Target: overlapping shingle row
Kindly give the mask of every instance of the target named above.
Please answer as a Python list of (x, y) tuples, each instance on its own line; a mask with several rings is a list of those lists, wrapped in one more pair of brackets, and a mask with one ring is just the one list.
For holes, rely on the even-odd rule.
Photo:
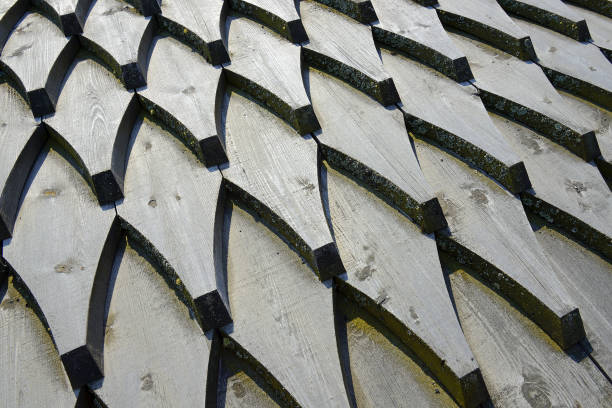
[[(612, 315), (603, 300), (611, 289), (612, 205), (610, 170), (612, 69), (606, 32), (610, 30), (606, 0), (588, 5), (594, 12), (559, 1), (467, 0), (200, 1), (110, 0), (59, 2), (49, 0), (8, 4), (0, 6), (0, 67), (4, 81), (0, 86), (0, 233), (3, 240), (0, 280), (10, 276), (0, 314), (0, 370), (10, 381), (0, 381), (5, 406), (29, 406), (44, 397), (54, 405), (99, 404), (110, 406), (369, 406), (406, 405), (410, 398), (438, 406), (512, 405), (512, 401), (562, 403), (570, 392), (585, 407), (604, 403), (612, 392), (605, 376), (612, 371)], [(24, 308), (25, 301), (49, 332), (47, 344)], [(554, 395), (531, 388), (553, 386), (552, 377), (567, 388)], [(577, 364), (568, 356), (578, 351), (593, 355)], [(575, 286), (576, 268), (585, 268), (584, 283)], [(28, 378), (41, 386), (25, 395)], [(19, 345), (34, 341), (22, 358)], [(77, 402), (69, 389), (80, 389)]]

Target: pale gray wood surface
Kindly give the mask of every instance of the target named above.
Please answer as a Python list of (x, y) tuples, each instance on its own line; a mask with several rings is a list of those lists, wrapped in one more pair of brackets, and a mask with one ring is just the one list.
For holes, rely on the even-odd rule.
[(304, 26), (309, 38), (309, 42), (303, 49), (305, 61), (315, 67), (338, 77), (370, 95), (386, 106), (398, 102), (399, 98), (393, 80), (385, 70), (380, 59), (375, 46), (370, 28), (351, 19), (331, 9), (309, 0), (300, 2), (300, 12)]
[(32, 3), (38, 6), (54, 18), (66, 36), (81, 34), (83, 30), (83, 28), (92, 0), (32, 0)]
[(348, 407), (349, 403), (345, 390), (335, 335), (332, 288), (319, 282), (313, 273), (283, 241), (250, 215), (234, 205), (231, 214), (231, 220), (226, 220), (227, 236), (227, 268), (230, 302), (234, 324), (222, 330), (247, 353), (241, 352), (242, 357), (247, 363), (260, 364), (278, 383), (276, 387), (288, 401), (292, 400), (302, 407)]
[(468, 84), (461, 85), (452, 80), (421, 64), (385, 49), (380, 49), (386, 69), (393, 75), (402, 99), (401, 110), (405, 113), (407, 127), (415, 136), (428, 139), (450, 150), (469, 163), (481, 169), (494, 177), (513, 192), (519, 192), (529, 187), (529, 181), (523, 165), (518, 157), (489, 119), (486, 110), (474, 89)]
[(475, 406), (482, 402), (486, 395), (478, 367), (462, 333), (449, 298), (438, 256), (434, 235), (423, 235), (417, 227), (373, 195), (330, 168), (321, 179), (325, 180), (331, 221), (343, 263), (347, 271), (347, 280), (338, 279), (337, 285), (349, 297), (378, 317), (413, 350), (438, 379), (463, 406)]
[(250, 16), (263, 23), (286, 38), (290, 41), (296, 43), (300, 43), (308, 40), (303, 26), (300, 17), (297, 12), (296, 6), (297, 2), (293, 0), (229, 0), (232, 8), (236, 11)]
[(558, 232), (550, 228), (537, 225), (535, 233), (540, 244), (545, 251), (553, 267), (555, 273), (580, 308), (583, 318), (588, 341), (593, 350), (591, 354), (606, 373), (612, 372), (612, 322), (610, 318), (612, 314), (612, 304), (609, 300), (612, 296), (612, 285), (610, 277), (612, 276), (612, 265), (604, 259), (572, 241)]
[(128, 233), (133, 233), (132, 228), (136, 230), (138, 244), (153, 258), (161, 257), (160, 268), (168, 280), (173, 281), (190, 303), (195, 302), (196, 311), (205, 330), (227, 324), (231, 321), (227, 307), (227, 296), (219, 251), (214, 249), (220, 245), (221, 233), (218, 224), (222, 216), (218, 211), (221, 189), (221, 174), (216, 167), (208, 169), (176, 138), (147, 119), (138, 122), (134, 131), (134, 140), (126, 172), (125, 189), (125, 198), (122, 204), (117, 206), (118, 215), (129, 223)]
[(471, 64), (476, 79), (475, 84), (485, 105), (490, 109), (511, 117), (539, 131), (585, 160), (590, 161), (599, 155), (599, 151), (593, 130), (585, 120), (570, 109), (557, 92), (537, 64), (525, 62), (492, 48), (487, 45), (462, 36), (451, 34), (451, 37), (466, 54)]
[(609, 7), (610, 13), (608, 17), (592, 11), (566, 3), (566, 7), (567, 7), (583, 16), (587, 24), (594, 44), (598, 46), (610, 60), (612, 58), (612, 21), (610, 17), (612, 17), (612, 6)]
[(54, 115), (44, 121), (50, 134), (67, 143), (77, 162), (84, 166), (84, 173), (87, 174), (100, 203), (106, 204), (122, 198), (123, 182), (126, 160), (126, 152), (132, 127), (139, 109), (133, 93), (128, 92), (114, 76), (100, 64), (91, 59), (77, 59), (72, 65), (60, 94)]
[(321, 143), (323, 154), (329, 163), (349, 173), (357, 179), (371, 186), (380, 195), (404, 211), (428, 232), (433, 231), (446, 226), (439, 204), (425, 180), (419, 167), (404, 125), (402, 113), (397, 109), (386, 108), (364, 94), (333, 77), (311, 68), (308, 75), (309, 91), (318, 118), (322, 124), (322, 133), (317, 135), (317, 140)]
[(160, 26), (193, 46), (214, 65), (222, 64), (230, 60), (222, 40), (222, 29), (226, 5), (226, 1), (214, 0), (164, 0), (161, 5), (161, 14), (157, 15)]
[(591, 361), (587, 358), (578, 363), (552, 343), (546, 337), (539, 329), (505, 301), (464, 271), (459, 271), (450, 276), (455, 301), (462, 326), (468, 342), (474, 346), (474, 353), (481, 367), (483, 375), (494, 405), (501, 407), (551, 407), (555, 406), (608, 408), (612, 406), (612, 387)]
[(241, 364), (241, 360), (229, 350), (223, 349), (221, 355), (221, 361), (219, 369), (219, 377), (217, 393), (217, 408), (279, 408), (281, 401), (276, 398), (274, 392), (261, 376), (252, 367)]
[(0, 239), (9, 238), (17, 215), (19, 200), (30, 170), (46, 138), (44, 130), (37, 126), (37, 122), (32, 118), (29, 108), (17, 91), (6, 83), (1, 83), (0, 89), (0, 134)]
[(156, 37), (153, 41), (147, 74), (148, 78), (148, 87), (137, 92), (146, 111), (160, 120), (178, 136), (208, 167), (227, 162), (227, 157), (218, 134), (217, 116), (221, 106), (223, 93), (222, 70), (209, 64), (202, 58), (191, 51), (189, 47), (170, 37)]
[(0, 56), (0, 63), (8, 68), (9, 75), (27, 98), (35, 117), (53, 113), (57, 99), (60, 85), (69, 66), (78, 48), (78, 41), (74, 38), (66, 39), (58, 27), (46, 18), (37, 13), (27, 13), (9, 37)]
[(108, 259), (109, 235), (115, 214), (113, 208), (102, 209), (86, 182), (73, 166), (63, 158), (55, 148), (45, 148), (35, 165), (35, 169), (30, 177), (32, 181), (27, 190), (16, 221), (12, 240), (4, 247), (3, 256), (23, 280), (44, 314), (73, 386), (78, 387), (83, 384), (99, 378), (102, 366), (99, 346), (101, 341), (101, 312), (104, 306), (103, 299), (96, 298), (95, 286), (102, 292), (109, 273), (112, 261)]
[(75, 397), (49, 333), (31, 309), (26, 307), (27, 302), (11, 283), (0, 284), (0, 373), (0, 406), (7, 408), (20, 408), (50, 406), (61, 408), (73, 408), (75, 403)]
[(301, 134), (306, 134), (320, 128), (305, 90), (302, 77), (301, 47), (293, 44), (253, 20), (245, 18), (228, 18), (227, 23), (229, 25), (228, 48), (231, 60), (231, 64), (225, 67), (228, 81), (243, 91), (247, 92), (267, 106), (288, 122)]
[(400, 50), (429, 65), (448, 76), (460, 82), (471, 79), (472, 75), (466, 58), (457, 48), (447, 35), (434, 9), (423, 6), (412, 0), (374, 0), (373, 4), (379, 22), (371, 27), (375, 39), (389, 46)]
[(532, 59), (535, 55), (531, 42), (527, 34), (518, 27), (514, 23), (495, 0), (439, 0), (436, 10), (442, 23), (446, 26), (461, 30), (524, 60)]
[(553, 85), (567, 90), (609, 109), (612, 109), (612, 65), (594, 44), (583, 44), (538, 25), (517, 18), (515, 22), (530, 35), (538, 57), (538, 62)]
[(602, 174), (610, 186), (612, 186), (612, 112), (598, 107), (572, 95), (562, 92), (558, 92), (564, 100), (571, 108), (575, 112), (579, 114), (590, 123), (590, 127), (594, 129), (597, 141), (602, 155), (600, 158), (596, 158), (596, 162)]
[(342, 272), (337, 269), (339, 260), (336, 247), (328, 227), (321, 201), (318, 177), (317, 148), (315, 141), (309, 138), (303, 138), (277, 117), (254, 102), (233, 91), (229, 98), (226, 116), (226, 144), (229, 160), (229, 168), (221, 170), (231, 189), (279, 231), (311, 264), (323, 280)]
[(358, 317), (346, 322), (351, 375), (357, 406), (365, 408), (384, 407), (425, 407), (432, 408), (436, 407), (453, 408), (458, 406), (454, 400), (428, 374), (425, 370), (416, 363), (409, 351), (405, 349), (397, 339), (387, 335), (386, 331), (380, 331), (366, 320)]
[(15, 26), (23, 16), (29, 5), (29, 0), (4, 0), (0, 2), (0, 50), (1, 50), (9, 36), (9, 35)]
[[(601, 251), (608, 256), (612, 256), (612, 193), (599, 173), (596, 167), (579, 159), (560, 147), (529, 129), (502, 117), (491, 115), (495, 123), (522, 158), (531, 177), (533, 190), (525, 193), (522, 200), (532, 211), (539, 213), (553, 225), (560, 226), (592, 248)], [(551, 209), (544, 207), (540, 200), (552, 207)]]
[(449, 225), (450, 236), (437, 235), (439, 248), (465, 263), (470, 264), (495, 288), (518, 304), (526, 314), (545, 330), (564, 350), (584, 338), (584, 332), (578, 311), (567, 293), (554, 274), (532, 231), (519, 199), (501, 188), (488, 178), (472, 170), (451, 156), (420, 141), (416, 141), (417, 155), (427, 180), (434, 189), (439, 198)]
[(560, 0), (497, 0), (507, 12), (515, 14), (528, 19), (536, 23), (570, 37), (578, 41), (586, 41), (590, 40), (589, 30), (583, 17), (579, 14), (570, 9)]
[(155, 27), (155, 23), (151, 17), (145, 18), (133, 7), (124, 1), (116, 0), (96, 0), (89, 13), (81, 39), (82, 45), (98, 55), (101, 59), (113, 69), (115, 75), (119, 77), (128, 89), (141, 87), (146, 85), (146, 60)]
[[(131, 247), (119, 249), (115, 263), (116, 278), (111, 296), (105, 331), (105, 342), (104, 347), (106, 376), (94, 391), (108, 408), (121, 407), (205, 407), (209, 359), (214, 361), (216, 357), (211, 355), (211, 343), (194, 320), (190, 318), (189, 310), (182, 304), (154, 268)], [(211, 377), (216, 380), (215, 373), (210, 372)]]

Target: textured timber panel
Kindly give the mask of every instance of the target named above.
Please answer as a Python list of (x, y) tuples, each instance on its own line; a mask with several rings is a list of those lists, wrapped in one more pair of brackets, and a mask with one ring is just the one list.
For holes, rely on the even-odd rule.
[(120, 78), (127, 88), (137, 88), (146, 85), (145, 66), (147, 55), (155, 26), (154, 21), (150, 18), (145, 19), (131, 6), (121, 0), (97, 0), (91, 10), (85, 26), (81, 40), (84, 46), (95, 53), (111, 67), (116, 75)]
[(222, 69), (212, 67), (192, 52), (188, 47), (169, 37), (157, 37), (153, 42), (153, 50), (149, 61), (148, 72), (149, 83), (146, 89), (139, 91), (138, 95), (146, 111), (160, 120), (178, 136), (208, 167), (227, 162), (227, 157), (218, 135), (218, 114), (223, 93)]
[(45, 406), (51, 402), (55, 407), (63, 408), (74, 407), (75, 398), (52, 341), (46, 329), (31, 309), (26, 306), (27, 302), (10, 282), (7, 287), (6, 281), (0, 288), (0, 373), (0, 407), (28, 407)]
[(228, 62), (229, 58), (221, 37), (225, 10), (224, 6), (226, 2), (215, 0), (169, 0), (162, 2), (161, 11), (157, 16), (160, 25), (174, 35), (192, 46), (214, 65), (222, 64)]
[(19, 23), (5, 45), (0, 58), (0, 64), (5, 65), (4, 69), (16, 84), (21, 92), (27, 97), (34, 116), (41, 116), (54, 112), (61, 83), (78, 47), (77, 38), (66, 39), (62, 33), (51, 21), (37, 13), (28, 13)]
[(223, 174), (230, 184), (230, 189), (246, 200), (250, 207), (272, 224), (286, 239), (290, 241), (311, 264), (323, 280), (341, 272), (336, 247), (326, 221), (319, 192), (318, 171), (316, 144), (312, 139), (302, 138), (278, 118), (238, 93), (232, 92), (229, 101), (226, 115), (227, 131), (226, 137), (230, 167), (223, 170)]
[(484, 377), (495, 406), (529, 407), (540, 406), (588, 406), (610, 408), (612, 399), (612, 387), (600, 374), (588, 358), (579, 363), (550, 343), (535, 326), (528, 321), (507, 303), (464, 271), (460, 270), (450, 277), (455, 301), (464, 332), (469, 343), (475, 346), (475, 354), (482, 368)]
[(547, 79), (540, 67), (533, 63), (526, 63), (486, 45), (461, 36), (456, 35), (452, 37), (466, 54), (473, 67), (476, 80), (474, 84), (478, 89), (481, 97), (488, 108), (499, 112), (525, 124), (541, 132), (587, 161), (591, 160), (599, 155), (599, 149), (593, 131), (587, 122), (579, 116), (574, 115)]
[(571, 155), (565, 150), (529, 129), (499, 116), (493, 116), (495, 123), (522, 157), (532, 178), (533, 190), (524, 193), (522, 197), (525, 205), (532, 208), (549, 222), (562, 228), (588, 245), (597, 249), (610, 257), (612, 253), (612, 226), (610, 222), (612, 215), (612, 194), (595, 167)]
[(612, 135), (611, 130), (612, 24), (609, 0), (503, 0), (0, 0), (0, 300), (0, 406), (9, 408), (52, 407), (388, 407), (610, 407), (612, 368)]
[(519, 192), (529, 187), (529, 181), (523, 165), (499, 132), (487, 117), (486, 110), (472, 87), (467, 84), (461, 85), (420, 64), (382, 48), (381, 52), (385, 66), (395, 77), (402, 100), (401, 108), (405, 115), (408, 128), (415, 136), (428, 139), (452, 151), (470, 164), (480, 168), (494, 177), (513, 192)]
[(563, 88), (569, 91), (601, 105), (608, 109), (612, 109), (612, 66), (599, 49), (591, 44), (583, 44), (539, 26), (520, 20), (516, 20), (517, 24), (527, 32), (531, 37), (538, 56), (538, 62), (551, 82), (557, 87)]
[(416, 142), (417, 152), (426, 177), (438, 194), (449, 223), (450, 237), (438, 236), (441, 250), (447, 251), (477, 269), (485, 279), (523, 308), (526, 314), (543, 328), (562, 348), (568, 348), (585, 337), (580, 316), (573, 305), (568, 304), (569, 297), (554, 275), (532, 232), (519, 200), (498, 186), (486, 177), (474, 172), (452, 157), (421, 142)]
[(306, 134), (319, 129), (318, 123), (306, 94), (302, 81), (301, 49), (262, 27), (254, 21), (244, 18), (230, 19), (228, 46), (232, 65), (226, 67), (228, 79), (232, 84), (248, 93), (266, 105), (289, 123), (301, 134)]
[(113, 75), (92, 59), (76, 60), (72, 66), (62, 90), (54, 116), (44, 122), (51, 133), (68, 146), (67, 150), (73, 153), (76, 161), (84, 167), (83, 171), (87, 176), (101, 204), (108, 204), (122, 197), (126, 150), (137, 110), (133, 95), (125, 90)]
[(560, 0), (497, 0), (507, 11), (526, 18), (560, 33), (568, 36), (578, 41), (586, 41), (590, 39), (590, 36), (587, 25), (583, 17), (579, 14), (570, 9)]
[(3, 108), (0, 112), (0, 143), (2, 147), (0, 153), (0, 240), (10, 237), (17, 213), (20, 197), (29, 172), (41, 149), (45, 139), (45, 131), (39, 127), (29, 113), (27, 105), (14, 88), (3, 82), (0, 86), (0, 103)]
[(436, 252), (434, 237), (421, 234), (415, 226), (373, 196), (362, 191), (350, 181), (334, 171), (329, 171), (322, 178), (326, 178), (331, 221), (348, 276), (346, 281), (339, 281), (339, 288), (379, 317), (407, 343), (457, 400), (468, 406), (474, 406), (481, 402), (485, 394), (479, 372), (453, 312)]
[[(593, 41), (609, 59), (612, 59), (612, 27), (610, 18), (612, 18), (612, 3), (608, 0), (601, 0), (608, 3), (608, 9), (609, 11), (608, 18), (600, 14), (582, 8), (576, 7), (570, 4), (566, 4), (567, 7), (581, 14), (585, 18)], [(596, 2), (588, 2), (592, 5)]]
[(310, 41), (303, 49), (305, 60), (313, 66), (340, 78), (367, 93), (385, 105), (396, 103), (399, 99), (392, 79), (384, 69), (375, 48), (370, 29), (334, 11), (308, 0), (300, 2), (300, 12)]
[(534, 58), (535, 54), (530, 39), (527, 34), (518, 27), (506, 14), (495, 0), (439, 0), (439, 6), (436, 10), (443, 24), (450, 27), (466, 32), (511, 54), (525, 60)]
[(536, 236), (540, 244), (544, 249), (553, 267), (554, 271), (583, 312), (587, 337), (593, 350), (592, 354), (603, 367), (606, 372), (612, 371), (612, 323), (608, 317), (612, 314), (609, 298), (612, 293), (612, 286), (609, 280), (612, 269), (612, 265), (600, 257), (568, 239), (556, 231), (547, 227), (536, 226)]
[[(107, 240), (114, 216), (113, 209), (101, 209), (84, 179), (55, 149), (46, 149), (39, 158), (18, 217), (10, 245), (4, 248), (4, 256), (23, 280), (44, 314), (72, 382), (76, 387), (98, 378), (102, 375), (101, 350), (101, 314), (104, 306), (103, 299), (97, 298), (94, 283), (105, 294), (104, 282), (110, 271), (110, 264), (106, 249), (113, 239)], [(83, 227), (83, 220), (87, 220), (87, 227)]]
[(310, 87), (309, 91), (318, 117), (322, 124), (323, 132), (317, 135), (325, 158), (333, 165), (345, 171), (374, 188), (382, 197), (396, 205), (414, 219), (425, 231), (430, 232), (446, 226), (438, 203), (426, 182), (418, 165), (403, 123), (401, 111), (385, 108), (365, 95), (334, 78), (315, 70), (311, 69), (308, 76)]
[(211, 346), (210, 341), (202, 332), (196, 322), (189, 317), (189, 313), (152, 266), (131, 247), (123, 245), (119, 249), (115, 260), (113, 289), (106, 322), (104, 352), (107, 373), (100, 388), (94, 392), (108, 408), (128, 406), (137, 407), (204, 406), (206, 399), (207, 374), (215, 376), (215, 370), (208, 370)]
[[(128, 231), (139, 244), (144, 252), (157, 259), (167, 279), (173, 281), (195, 307), (205, 330), (222, 326), (230, 322), (223, 279), (218, 279), (217, 273), (221, 274), (220, 255), (215, 250), (215, 241), (220, 239), (217, 217), (221, 217), (217, 210), (221, 192), (221, 173), (215, 168), (208, 170), (178, 140), (149, 121), (138, 122), (126, 174), (126, 197), (123, 204), (117, 208), (118, 213), (128, 224)], [(216, 289), (221, 284), (221, 290)]]
[(228, 235), (228, 284), (234, 325), (227, 329), (227, 335), (231, 338), (230, 347), (240, 347), (247, 352), (241, 352), (245, 359), (261, 364), (286, 392), (286, 403), (293, 401), (303, 407), (348, 407), (336, 345), (332, 304), (332, 289), (321, 284), (307, 266), (273, 234), (244, 211), (234, 205)]
[(380, 23), (373, 26), (372, 31), (375, 39), (387, 45), (398, 49), (431, 66), (448, 76), (460, 82), (471, 79), (472, 75), (465, 56), (459, 51), (446, 34), (437, 16), (435, 10), (425, 7), (410, 0), (377, 0), (373, 2)]

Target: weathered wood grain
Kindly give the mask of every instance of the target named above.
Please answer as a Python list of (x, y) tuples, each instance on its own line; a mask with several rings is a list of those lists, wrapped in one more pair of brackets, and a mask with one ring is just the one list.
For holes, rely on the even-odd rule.
[(377, 194), (406, 213), (427, 233), (446, 227), (440, 206), (423, 176), (411, 146), (403, 120), (403, 114), (397, 109), (385, 108), (372, 99), (333, 77), (311, 68), (308, 74), (309, 91), (316, 113), (322, 124), (323, 132), (316, 136), (324, 157), (333, 166), (345, 172), (374, 189)]
[[(607, 17), (595, 12), (579, 7), (574, 6), (568, 3), (566, 6), (584, 17), (587, 24), (594, 44), (597, 45), (607, 58), (612, 62), (612, 28), (611, 24), (612, 12), (612, 3), (608, 0), (600, 0), (609, 3), (609, 11)], [(591, 5), (595, 4), (595, 1), (590, 2)]]
[(217, 381), (218, 357), (215, 352), (214, 339), (211, 344), (210, 335), (204, 335), (194, 319), (190, 318), (189, 311), (178, 299), (151, 265), (128, 245), (117, 252), (114, 269), (116, 275), (106, 322), (104, 344), (106, 375), (100, 386), (94, 392), (107, 408), (130, 406), (135, 407), (193, 407), (214, 406), (215, 392), (207, 394), (207, 381)]
[(336, 245), (329, 230), (321, 201), (318, 177), (317, 146), (313, 139), (301, 137), (281, 120), (265, 109), (236, 92), (231, 92), (226, 113), (226, 145), (230, 164), (228, 168), (221, 171), (229, 189), (287, 239), (310, 264), (323, 281), (344, 272), (339, 257)]
[(222, 326), (231, 322), (227, 304), (227, 296), (221, 261), (220, 247), (222, 211), (217, 208), (222, 205), (221, 174), (215, 167), (208, 171), (180, 141), (146, 119), (137, 123), (125, 179), (125, 200), (116, 209), (126, 226), (128, 233), (143, 252), (156, 261), (165, 278), (181, 293), (182, 297), (196, 312), (204, 330)]
[(0, 284), (0, 373), (0, 407), (30, 407), (51, 406), (61, 408), (74, 407), (75, 398), (50, 335), (31, 309), (27, 307), (27, 301), (15, 288), (12, 283)]
[(335, 279), (340, 291), (383, 321), (387, 327), (406, 343), (462, 406), (478, 406), (486, 397), (486, 391), (477, 365), (461, 331), (450, 301), (437, 255), (435, 237), (422, 234), (415, 225), (406, 220), (371, 194), (331, 169), (321, 177), (327, 193), (331, 223), (343, 263), (347, 271), (347, 279)]
[(404, 113), (407, 128), (417, 137), (429, 140), (451, 151), (470, 164), (488, 173), (515, 194), (530, 187), (530, 183), (523, 164), (489, 119), (483, 104), (470, 85), (461, 85), (450, 79), (421, 64), (382, 48), (381, 53), (386, 68), (395, 78), (402, 100), (401, 109)]
[(55, 115), (45, 120), (45, 126), (49, 134), (57, 138), (74, 157), (76, 162), (82, 167), (81, 172), (86, 175), (101, 205), (111, 203), (123, 197), (123, 183), (128, 145), (132, 128), (139, 112), (139, 105), (133, 93), (127, 92), (118, 80), (100, 64), (91, 59), (78, 58), (71, 67), (57, 103)]
[(29, 108), (17, 91), (6, 83), (1, 83), (0, 89), (0, 134), (0, 241), (10, 237), (17, 214), (20, 198), (29, 173), (46, 139), (46, 133), (42, 127), (38, 126), (30, 113)]
[(32, 0), (32, 4), (38, 7), (46, 13), (62, 30), (67, 37), (77, 34), (83, 33), (83, 28), (92, 0)]
[(155, 37), (152, 46), (153, 50), (149, 62), (147, 75), (149, 80), (147, 88), (138, 92), (139, 99), (147, 112), (161, 121), (174, 133), (209, 167), (228, 162), (225, 149), (218, 135), (218, 114), (221, 107), (224, 89), (222, 70), (205, 63), (200, 56), (192, 52), (188, 47), (169, 37)]
[(34, 297), (27, 302), (37, 302), (48, 324), (72, 385), (74, 389), (102, 377), (102, 353), (104, 300), (112, 263), (112, 255), (119, 231), (113, 208), (101, 209), (86, 182), (73, 166), (63, 158), (55, 148), (46, 148), (38, 160), (16, 222), (12, 240), (4, 248), (3, 255), (23, 281)]
[(599, 256), (570, 240), (555, 230), (537, 223), (532, 223), (537, 239), (545, 251), (550, 261), (554, 271), (580, 308), (583, 318), (588, 341), (593, 350), (591, 354), (606, 373), (612, 372), (612, 322), (609, 318), (612, 312), (609, 300), (612, 295), (612, 265)]
[(219, 65), (230, 61), (222, 39), (222, 28), (224, 24), (227, 5), (227, 1), (211, 0), (169, 0), (162, 2), (161, 13), (156, 16), (160, 26), (168, 31), (174, 36), (195, 48), (199, 52), (213, 65)]
[(556, 346), (548, 341), (543, 333), (509, 304), (463, 270), (459, 270), (450, 276), (455, 302), (463, 330), (469, 343), (473, 345), (474, 353), (480, 365), (494, 405), (531, 408), (536, 407), (569, 406), (610, 408), (612, 399), (612, 387), (588, 358), (578, 363)]
[(484, 44), (462, 36), (451, 34), (451, 36), (465, 53), (472, 66), (476, 81), (474, 85), (478, 88), (480, 97), (487, 108), (508, 116), (542, 133), (552, 140), (568, 149), (586, 161), (592, 160), (600, 154), (593, 130), (586, 121), (567, 106), (537, 64), (524, 62)]
[(583, 161), (531, 130), (502, 117), (492, 115), (493, 121), (506, 137), (523, 160), (531, 177), (533, 189), (522, 193), (521, 198), (525, 206), (545, 219), (551, 224), (566, 230), (569, 234), (589, 247), (596, 249), (612, 259), (612, 193), (599, 173), (596, 167)]
[(277, 399), (274, 391), (256, 371), (251, 367), (242, 363), (240, 359), (227, 349), (223, 349), (221, 355), (221, 363), (219, 369), (219, 381), (217, 393), (217, 408), (239, 408), (243, 407), (262, 408), (277, 408), (281, 407), (282, 399)]
[(84, 29), (83, 35), (79, 37), (83, 46), (103, 60), (113, 72), (124, 84), (129, 89), (138, 88), (146, 85), (146, 61), (153, 36), (156, 29), (155, 21), (151, 17), (145, 18), (137, 12), (135, 8), (123, 1), (117, 0), (97, 0), (89, 13)]
[(589, 44), (582, 44), (567, 37), (527, 21), (516, 19), (515, 22), (530, 35), (538, 56), (538, 63), (548, 78), (555, 87), (564, 89), (575, 94), (600, 105), (608, 109), (612, 109), (612, 66), (596, 46)]
[(308, 38), (296, 9), (296, 2), (292, 0), (229, 0), (232, 8), (236, 11), (252, 17), (260, 21), (292, 42), (297, 43), (301, 43), (308, 40)]
[(589, 121), (590, 127), (594, 129), (597, 141), (601, 152), (601, 156), (596, 158), (595, 161), (604, 178), (612, 190), (612, 129), (611, 125), (612, 121), (612, 112), (593, 105), (572, 95), (562, 92), (559, 93), (564, 100), (571, 108), (575, 112), (582, 116), (585, 120)]
[(333, 8), (347, 15), (364, 24), (369, 24), (377, 20), (377, 16), (373, 6), (371, 0), (314, 0), (320, 3)]
[(13, 29), (24, 15), (30, 4), (30, 0), (17, 0), (13, 1), (9, 0), (0, 2), (0, 51), (3, 47)]
[(449, 225), (449, 234), (436, 234), (439, 248), (473, 269), (496, 290), (516, 303), (526, 315), (542, 328), (556, 342), (565, 350), (584, 338), (584, 330), (578, 309), (571, 303), (571, 299), (554, 274), (532, 231), (519, 199), (502, 189), (485, 176), (473, 171), (449, 155), (420, 141), (415, 141), (417, 153), (426, 178), (437, 193)]
[(523, 60), (529, 60), (535, 58), (535, 53), (530, 39), (526, 33), (516, 26), (495, 0), (438, 0), (439, 4), (436, 10), (442, 23), (446, 26), (461, 30), (478, 38)]
[(568, 8), (561, 0), (498, 0), (499, 3), (506, 11), (525, 18), (550, 29), (579, 41), (588, 41), (591, 36), (586, 22), (582, 16)]
[(338, 296), (341, 314), (337, 335), (344, 344), (341, 348), (345, 348), (357, 406), (366, 408), (381, 407), (438, 407), (457, 408), (457, 404), (442, 386), (432, 378), (431, 373), (419, 363), (419, 359), (395, 336), (387, 330), (377, 320), (366, 314), (361, 310), (357, 310), (341, 296)]
[(234, 324), (223, 329), (228, 337), (224, 338), (224, 347), (234, 351), (246, 362), (260, 367), (259, 371), (264, 377), (282, 395), (285, 406), (294, 404), (304, 407), (345, 407), (349, 405), (344, 385), (335, 336), (332, 288), (318, 282), (312, 272), (282, 240), (244, 211), (234, 206), (226, 221), (228, 287)]
[(264, 104), (284, 119), (301, 134), (306, 134), (320, 128), (319, 124), (305, 90), (302, 78), (301, 47), (291, 44), (254, 21), (246, 18), (229, 18), (227, 22), (229, 26), (228, 47), (232, 64), (225, 67), (228, 81), (238, 88), (246, 92)]
[(78, 42), (76, 38), (66, 39), (58, 27), (46, 18), (37, 13), (27, 13), (12, 33), (5, 45), (0, 58), (0, 64), (18, 89), (28, 101), (35, 117), (46, 115), (54, 112), (61, 84), (66, 73), (78, 49)]
[(308, 0), (300, 2), (300, 14), (310, 41), (303, 49), (303, 56), (306, 62), (316, 68), (340, 78), (373, 97), (385, 106), (393, 104), (399, 101), (399, 97), (392, 79), (384, 69), (374, 44), (371, 31), (368, 27), (332, 10)]
[(412, 0), (374, 0), (373, 4), (378, 18), (378, 23), (372, 26), (372, 32), (375, 39), (386, 45), (397, 49), (436, 69), (442, 73), (459, 82), (465, 81), (473, 78), (467, 59), (456, 47), (444, 30), (434, 9), (422, 6)]
[[(593, 11), (602, 15), (612, 18), (612, 0), (567, 0), (568, 3), (570, 2)], [(588, 18), (586, 18), (589, 28), (591, 28), (591, 25)], [(570, 4), (566, 5), (570, 7)]]

